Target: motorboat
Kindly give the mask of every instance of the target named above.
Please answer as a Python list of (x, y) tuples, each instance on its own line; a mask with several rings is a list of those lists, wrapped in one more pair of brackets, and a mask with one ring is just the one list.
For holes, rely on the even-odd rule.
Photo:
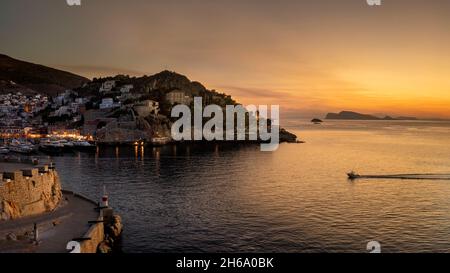
[(31, 154), (36, 151), (35, 146), (32, 144), (26, 141), (22, 141), (15, 139), (13, 139), (8, 147), (9, 151), (21, 154)]
[(59, 155), (64, 153), (65, 149), (65, 148), (64, 144), (59, 141), (45, 140), (47, 141), (41, 141), (41, 143), (38, 149), (44, 153), (52, 155)]
[(0, 147), (0, 154), (7, 154), (11, 151), (6, 147), (2, 147), (4, 146)]
[(352, 171), (348, 173), (347, 172), (348, 177), (350, 180), (354, 180), (361, 177), (361, 176), (353, 171)]
[(97, 146), (96, 145), (91, 143), (87, 141), (81, 140), (76, 140), (72, 142), (73, 144), (73, 149), (75, 150), (84, 151), (88, 151), (95, 150)]
[(63, 145), (64, 149), (64, 150), (68, 152), (73, 150), (74, 146), (73, 142), (69, 141), (65, 139), (62, 139), (58, 141), (59, 143)]

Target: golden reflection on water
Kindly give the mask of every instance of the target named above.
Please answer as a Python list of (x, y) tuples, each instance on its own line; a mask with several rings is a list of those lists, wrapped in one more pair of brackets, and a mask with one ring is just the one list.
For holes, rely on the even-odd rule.
[[(329, 238), (335, 241), (336, 245), (359, 244), (362, 251), (365, 239), (381, 241), (389, 248), (407, 251), (433, 249), (434, 245), (444, 243), (450, 252), (450, 240), (447, 233), (450, 226), (450, 183), (443, 181), (386, 180), (388, 179), (347, 181), (346, 173), (352, 170), (362, 174), (433, 173), (450, 173), (450, 167), (450, 127), (444, 135), (441, 128), (437, 134), (431, 127), (420, 130), (404, 130), (383, 128), (378, 130), (328, 130), (324, 129), (304, 130), (295, 132), (305, 140), (306, 144), (282, 144), (279, 150), (271, 155), (261, 155), (253, 156), (253, 164), (246, 166), (251, 172), (251, 179), (242, 176), (236, 180), (242, 181), (235, 193), (241, 196), (240, 210), (250, 207), (268, 219), (282, 219), (285, 226), (297, 226), (311, 238), (318, 242), (327, 242)], [(333, 244), (329, 242), (322, 247), (333, 248)], [(428, 242), (420, 246), (419, 237)]]
[[(232, 149), (214, 146), (206, 151), (200, 151), (194, 147), (147, 148), (146, 168), (139, 169), (131, 164), (128, 169), (109, 169), (114, 150), (107, 153), (108, 158), (100, 158), (99, 171), (91, 168), (89, 159), (81, 162), (80, 173), (85, 177), (72, 176), (72, 158), (57, 158), (70, 168), (61, 167), (63, 180), (77, 182), (91, 190), (99, 179), (109, 182), (117, 197), (115, 202), (124, 208), (134, 208), (135, 202), (128, 201), (132, 196), (142, 200), (142, 210), (137, 213), (130, 209), (126, 209), (125, 219), (134, 232), (148, 235), (136, 239), (133, 232), (124, 235), (127, 250), (140, 250), (144, 239), (146, 250), (185, 250), (186, 234), (196, 234), (191, 242), (199, 249), (214, 251), (278, 251), (282, 252), (325, 251), (364, 251), (368, 241), (375, 240), (381, 242), (384, 252), (450, 251), (450, 183), (446, 181), (357, 180), (352, 182), (347, 180), (346, 173), (352, 170), (363, 174), (428, 173), (450, 173), (450, 126), (414, 124), (407, 123), (400, 126), (394, 123), (362, 123), (326, 122), (320, 126), (299, 126), (295, 132), (306, 144), (282, 144), (277, 152), (269, 153), (260, 152), (259, 147)], [(133, 150), (123, 148), (121, 162), (127, 164), (134, 159)], [(211, 238), (224, 244), (208, 244), (194, 238)], [(154, 237), (173, 238), (170, 248), (165, 240), (155, 243)], [(136, 177), (136, 181), (129, 183), (127, 176)], [(125, 178), (119, 181), (114, 180), (120, 175)], [(171, 159), (176, 154), (176, 160)]]
[(220, 155), (219, 152), (219, 146), (217, 143), (214, 148), (214, 156), (217, 157)]
[(174, 145), (172, 147), (172, 152), (173, 156), (175, 156), (176, 158), (177, 154), (177, 147), (178, 146)]
[(118, 160), (120, 157), (120, 150), (119, 146), (116, 146), (115, 151), (115, 155)]
[(161, 161), (160, 163), (161, 155), (161, 151), (159, 147), (153, 147), (153, 149), (152, 149), (155, 162), (155, 174), (158, 176), (162, 175), (161, 174)]

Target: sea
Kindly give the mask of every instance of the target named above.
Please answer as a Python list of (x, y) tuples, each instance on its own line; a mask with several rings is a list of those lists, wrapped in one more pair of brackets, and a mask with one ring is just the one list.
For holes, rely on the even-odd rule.
[(99, 148), (96, 153), (79, 153), (51, 158), (56, 164), (64, 188), (84, 194), (98, 201), (105, 191), (109, 196), (110, 205), (122, 217), (124, 228), (122, 243), (124, 253), (199, 253), (208, 252), (243, 253), (275, 252), (290, 253), (341, 252), (367, 252), (368, 242), (378, 242), (383, 252), (450, 252), (450, 181), (367, 179), (349, 181), (346, 174), (351, 171), (372, 175), (433, 173), (450, 174), (450, 122), (438, 121), (326, 121), (322, 124), (313, 124), (306, 120), (295, 120), (286, 127), (306, 143), (284, 143), (274, 152), (261, 152), (259, 145), (233, 144), (188, 145), (184, 144), (156, 147), (117, 147)]

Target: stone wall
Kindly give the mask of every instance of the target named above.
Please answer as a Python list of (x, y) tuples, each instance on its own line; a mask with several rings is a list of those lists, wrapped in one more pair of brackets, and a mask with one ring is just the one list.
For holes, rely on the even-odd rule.
[(60, 181), (57, 173), (54, 169), (47, 166), (43, 166), (38, 168), (37, 167), (19, 171), (0, 173), (0, 221), (14, 219), (26, 216), (34, 215), (46, 212), (53, 211), (58, 205), (62, 197)]
[[(84, 238), (91, 238), (88, 240), (80, 242), (81, 253), (97, 253), (98, 247), (105, 238), (104, 227), (103, 221), (92, 225), (84, 236)], [(103, 218), (99, 217), (99, 221)]]
[[(122, 231), (122, 227), (121, 216), (114, 214), (113, 208), (107, 207), (99, 208), (98, 209), (99, 215), (98, 213), (97, 223), (93, 223), (85, 234), (78, 241), (80, 245), (80, 253), (111, 253), (120, 248), (120, 243)], [(76, 193), (66, 190), (62, 190), (63, 194), (68, 195), (72, 195), (92, 203), (93, 205), (98, 206), (99, 204), (84, 195)]]
[(97, 220), (99, 222), (92, 225), (83, 237), (88, 239), (80, 242), (80, 249), (81, 253), (112, 253), (116, 251), (114, 250), (120, 249), (120, 243), (122, 231), (122, 227), (121, 218), (119, 215), (115, 215), (111, 208), (105, 208), (100, 210), (99, 216)]

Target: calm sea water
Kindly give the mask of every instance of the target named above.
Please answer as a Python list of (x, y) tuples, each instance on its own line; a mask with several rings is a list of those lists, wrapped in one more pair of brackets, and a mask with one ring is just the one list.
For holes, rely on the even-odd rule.
[(291, 124), (291, 128), (306, 144), (282, 144), (277, 152), (270, 153), (260, 152), (258, 146), (226, 147), (213, 145), (206, 147), (184, 146), (169, 146), (161, 148), (115, 148), (100, 150), (98, 156), (83, 154), (55, 158), (64, 187), (86, 194), (92, 198), (99, 199), (105, 184), (110, 195), (110, 203), (122, 217), (125, 227), (123, 243), (125, 252), (365, 252), (367, 242), (374, 240), (381, 242), (383, 252), (450, 252), (450, 181), (374, 180), (348, 181), (345, 173), (351, 170), (366, 174), (415, 173), (450, 173), (450, 124), (438, 122), (411, 122), (379, 121), (363, 122), (335, 121), (317, 125), (301, 122)]

